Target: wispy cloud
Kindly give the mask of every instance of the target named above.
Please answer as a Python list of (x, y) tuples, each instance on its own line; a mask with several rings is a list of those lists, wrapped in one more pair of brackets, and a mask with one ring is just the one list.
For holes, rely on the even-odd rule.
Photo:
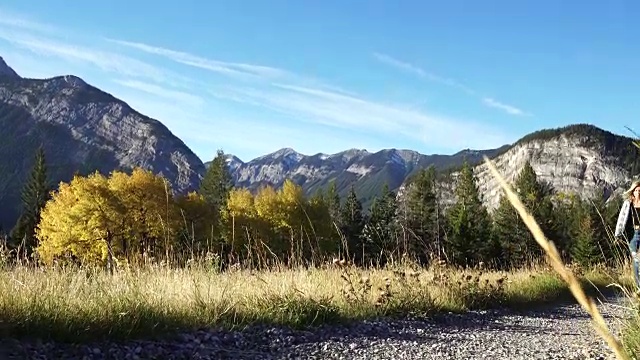
[[(103, 38), (83, 43), (71, 40), (74, 36), (54, 38), (40, 31), (48, 26), (32, 22), (15, 22), (9, 25), (0, 21), (0, 39), (12, 45), (12, 51), (18, 50), (16, 57), (37, 54), (38, 62), (49, 56), (64, 61), (70, 69), (80, 69), (78, 65), (87, 65), (102, 74), (94, 84), (131, 104), (136, 110), (162, 121), (166, 125), (202, 156), (215, 153), (211, 149), (226, 146), (239, 155), (290, 146), (309, 153), (326, 152), (355, 147), (413, 147), (423, 145), (443, 151), (456, 151), (462, 148), (486, 148), (503, 144), (509, 140), (500, 129), (494, 129), (479, 121), (455, 118), (409, 107), (403, 104), (385, 102), (313, 77), (269, 65), (217, 60), (177, 50), (136, 42)], [(378, 54), (378, 59), (431, 81), (435, 81), (477, 96), (473, 90), (454, 80), (432, 74), (412, 65)], [(173, 66), (162, 66), (151, 57), (137, 58), (141, 53), (154, 55), (173, 61)], [(206, 74), (193, 74), (193, 68), (207, 70), (211, 76), (224, 75), (223, 81), (210, 81)], [(192, 69), (178, 66), (174, 63), (186, 65)], [(491, 136), (477, 136), (478, 132)]]
[(104, 71), (124, 76), (149, 79), (159, 83), (174, 85), (182, 84), (190, 82), (187, 78), (150, 64), (121, 54), (80, 45), (70, 44), (46, 37), (27, 34), (15, 31), (0, 29), (0, 39), (4, 40), (19, 48), (24, 49), (43, 56), (53, 56), (74, 63), (83, 63), (92, 65)]
[(471, 95), (476, 95), (476, 92), (472, 89), (452, 79), (440, 76), (425, 70), (409, 63), (401, 61), (385, 54), (378, 53), (374, 53), (374, 57), (379, 61), (397, 68), (414, 74), (422, 78), (458, 89)]
[(506, 104), (505, 104), (494, 99), (492, 98), (486, 97), (482, 100), (485, 105), (502, 110), (512, 115), (521, 116), (527, 116), (528, 114), (522, 110), (513, 106)]
[[(486, 148), (507, 142), (501, 131), (473, 122), (420, 112), (401, 106), (374, 101), (330, 91), (284, 84), (275, 84), (273, 89), (263, 89), (231, 88), (226, 90), (223, 98), (280, 112), (296, 122), (304, 122), (336, 128), (356, 134), (373, 134), (377, 136), (400, 136), (437, 147), (450, 149), (471, 148)], [(476, 136), (480, 132), (493, 135), (480, 137)]]
[(134, 89), (166, 99), (176, 101), (179, 103), (192, 106), (200, 106), (204, 104), (205, 100), (199, 96), (186, 92), (168, 89), (158, 85), (135, 80), (130, 80), (116, 79), (114, 82), (123, 86)]
[(180, 51), (143, 43), (115, 39), (105, 38), (106, 41), (146, 53), (160, 56), (180, 64), (202, 69), (227, 76), (234, 80), (241, 80), (251, 82), (261, 81), (268, 83), (275, 81), (284, 81), (316, 87), (352, 96), (354, 92), (347, 90), (333, 84), (329, 84), (322, 80), (309, 76), (295, 73), (287, 70), (272, 66), (252, 64), (224, 61), (216, 59), (212, 59)]
[(15, 28), (29, 31), (42, 32), (51, 34), (60, 31), (57, 27), (46, 24), (40, 23), (32, 20), (19, 14), (0, 8), (0, 25), (7, 27)]
[(136, 49), (144, 52), (161, 56), (168, 58), (179, 63), (196, 67), (231, 76), (271, 78), (281, 77), (288, 73), (283, 70), (266, 66), (227, 62), (209, 59), (187, 53), (141, 43), (111, 39), (106, 40), (124, 46)]
[(415, 65), (397, 59), (388, 55), (376, 52), (373, 55), (377, 60), (383, 63), (413, 74), (419, 77), (451, 87), (462, 91), (467, 94), (481, 99), (484, 105), (501, 110), (511, 115), (520, 116), (530, 116), (532, 115), (519, 108), (494, 99), (490, 97), (480, 95), (480, 93), (472, 88), (457, 81), (446, 77), (443, 77), (427, 71)]
[[(176, 62), (232, 76), (240, 75), (243, 80), (247, 74), (252, 76), (254, 80), (270, 80), (270, 82), (252, 82), (247, 86), (232, 85), (217, 89), (209, 89), (208, 93), (218, 99), (240, 103), (278, 112), (289, 116), (297, 121), (328, 126), (341, 129), (383, 135), (395, 133), (438, 146), (449, 146), (455, 143), (451, 141), (451, 134), (458, 133), (471, 129), (469, 136), (457, 137), (459, 145), (466, 147), (482, 148), (501, 140), (500, 134), (493, 138), (481, 138), (474, 136), (480, 129), (472, 123), (424, 113), (404, 107), (368, 100), (357, 94), (319, 81), (314, 83), (304, 76), (270, 66), (225, 62), (206, 58), (192, 54), (136, 42), (108, 39), (108, 41), (149, 53), (165, 57)], [(475, 95), (473, 90), (451, 79), (440, 77), (408, 64), (400, 62), (382, 54), (378, 54), (380, 59), (404, 68), (430, 80), (460, 89), (470, 94)]]

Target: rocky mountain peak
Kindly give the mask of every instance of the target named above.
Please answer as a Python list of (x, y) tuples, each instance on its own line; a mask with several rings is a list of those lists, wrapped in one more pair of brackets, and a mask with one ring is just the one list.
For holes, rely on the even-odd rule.
[[(235, 172), (238, 168), (244, 164), (244, 162), (240, 159), (234, 155), (230, 154), (225, 154), (225, 161), (231, 172)], [(207, 166), (211, 163), (209, 162), (204, 165)]]
[(340, 157), (346, 162), (348, 162), (355, 158), (365, 156), (371, 153), (364, 149), (359, 149), (353, 148), (338, 153), (331, 156), (334, 157)]
[(389, 157), (392, 162), (402, 165), (406, 165), (408, 163), (413, 163), (417, 162), (422, 155), (416, 151), (404, 149), (390, 149), (382, 151)]
[(274, 152), (260, 157), (254, 160), (261, 161), (266, 161), (281, 162), (288, 166), (293, 166), (305, 157), (305, 156), (299, 153), (293, 149), (288, 147), (285, 147)]
[(20, 76), (6, 63), (4, 59), (0, 56), (0, 76), (6, 76), (14, 78), (20, 78)]
[(77, 88), (82, 88), (88, 85), (84, 80), (76, 76), (72, 75), (66, 75), (59, 78), (59, 79), (70, 86)]
[(13, 80), (6, 67), (0, 67), (8, 76), (0, 76), (0, 131), (4, 139), (0, 145), (0, 202), (4, 206), (0, 211), (0, 226), (13, 226), (20, 208), (20, 185), (30, 171), (30, 160), (39, 146), (44, 147), (50, 171), (48, 175), (53, 184), (70, 180), (75, 172), (87, 174), (97, 171), (107, 174), (114, 170), (129, 170), (135, 167), (141, 167), (166, 177), (175, 193), (183, 193), (197, 189), (205, 169), (200, 159), (161, 122), (139, 113), (123, 101), (87, 83), (79, 77), (70, 75), (53, 77), (48, 79), (27, 79)]
[(293, 149), (288, 147), (279, 150), (273, 153), (273, 156), (276, 157), (298, 158), (300, 158), (304, 156)]

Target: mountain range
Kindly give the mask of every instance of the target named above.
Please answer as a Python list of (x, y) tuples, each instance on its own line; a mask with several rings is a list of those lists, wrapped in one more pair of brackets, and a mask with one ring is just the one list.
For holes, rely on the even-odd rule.
[(387, 182), (391, 189), (401, 193), (405, 190), (408, 179), (420, 169), (432, 165), (440, 172), (439, 181), (442, 202), (448, 206), (456, 200), (453, 194), (458, 171), (465, 160), (473, 167), (486, 206), (491, 210), (497, 206), (501, 192), (497, 183), (483, 162), (485, 155), (493, 160), (498, 169), (509, 181), (513, 181), (526, 162), (530, 163), (540, 180), (547, 183), (560, 192), (577, 193), (586, 198), (598, 195), (608, 198), (613, 194), (619, 193), (640, 170), (640, 150), (633, 144), (634, 138), (618, 135), (588, 124), (575, 124), (555, 129), (544, 129), (529, 134), (512, 144), (507, 144), (495, 149), (481, 150), (466, 149), (452, 155), (426, 155), (410, 150), (387, 149), (376, 152), (354, 149), (332, 154), (303, 155), (288, 147), (246, 162), (232, 155), (226, 157), (236, 184), (254, 190), (264, 185), (280, 186), (288, 178), (302, 186), (306, 193), (310, 195), (320, 188), (325, 188), (334, 180), (339, 193), (344, 197), (352, 185), (366, 208)]
[[(20, 190), (31, 169), (36, 150), (40, 145), (45, 149), (51, 185), (70, 180), (74, 173), (86, 174), (96, 171), (107, 173), (115, 169), (126, 170), (139, 166), (164, 175), (178, 194), (197, 189), (208, 165), (196, 156), (187, 145), (160, 122), (136, 111), (125, 102), (70, 74), (46, 79), (27, 79), (21, 77), (0, 58), (0, 226), (7, 230), (15, 222), (20, 210)], [(605, 197), (621, 190), (640, 169), (640, 155), (631, 138), (615, 134), (587, 124), (578, 124), (556, 129), (544, 129), (525, 136), (513, 144), (506, 144), (496, 149), (476, 150), (466, 149), (452, 155), (428, 155), (406, 149), (389, 149), (373, 152), (361, 149), (350, 149), (334, 154), (303, 155), (290, 148), (284, 148), (246, 162), (231, 154), (227, 154), (227, 162), (236, 185), (254, 190), (264, 185), (280, 186), (286, 179), (292, 179), (309, 194), (326, 187), (333, 180), (342, 196), (353, 186), (366, 208), (385, 183), (401, 194), (406, 188), (407, 180), (420, 169), (433, 164), (445, 176), (440, 181), (443, 201), (452, 203), (457, 169), (465, 160), (473, 165), (486, 205), (494, 207), (500, 194), (497, 185), (482, 162), (485, 155), (494, 160), (499, 169), (509, 179), (513, 179), (526, 161), (530, 162), (537, 174), (559, 191), (574, 192), (587, 196), (602, 193)]]
[(262, 156), (245, 163), (233, 155), (229, 155), (227, 159), (236, 185), (252, 189), (265, 185), (280, 187), (287, 178), (301, 185), (307, 194), (311, 194), (320, 189), (326, 189), (333, 180), (340, 194), (345, 195), (353, 185), (363, 204), (368, 204), (383, 186), (386, 182), (392, 190), (399, 188), (407, 178), (421, 168), (433, 165), (440, 170), (460, 166), (466, 158), (471, 163), (478, 163), (484, 155), (491, 157), (506, 150), (506, 146), (496, 149), (478, 151), (464, 150), (452, 155), (426, 155), (410, 150), (387, 149), (375, 152), (370, 152), (360, 149), (351, 149), (333, 154), (303, 155), (290, 148), (283, 148), (273, 153)]

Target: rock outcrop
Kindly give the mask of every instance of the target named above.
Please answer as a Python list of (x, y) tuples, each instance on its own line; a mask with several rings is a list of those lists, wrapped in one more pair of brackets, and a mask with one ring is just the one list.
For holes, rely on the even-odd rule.
[[(517, 142), (505, 152), (491, 159), (504, 178), (512, 185), (527, 161), (536, 173), (539, 181), (547, 182), (555, 191), (561, 193), (576, 194), (585, 199), (601, 196), (607, 199), (624, 191), (637, 172), (640, 155), (631, 138), (616, 135), (593, 126), (580, 124), (552, 130), (547, 130), (531, 134)], [(502, 191), (496, 179), (483, 161), (473, 168), (480, 192), (483, 196), (483, 201), (490, 211), (498, 206)], [(458, 173), (453, 172), (438, 184), (442, 203), (446, 207), (455, 202), (454, 190)], [(406, 191), (407, 183), (400, 187), (398, 198), (402, 199)]]

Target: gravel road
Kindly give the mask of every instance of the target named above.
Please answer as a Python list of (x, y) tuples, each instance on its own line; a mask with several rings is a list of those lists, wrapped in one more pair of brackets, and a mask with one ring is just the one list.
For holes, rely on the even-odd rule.
[[(267, 327), (254, 327), (238, 332), (200, 331), (175, 337), (162, 342), (138, 341), (123, 344), (103, 343), (72, 346), (48, 343), (28, 344), (5, 341), (4, 355), (0, 349), (0, 358), (15, 359), (373, 359), (615, 359), (613, 355), (592, 328), (585, 312), (576, 303), (518, 312), (505, 310), (475, 311), (463, 314), (444, 314), (429, 318), (411, 318), (390, 321), (381, 320), (361, 322), (347, 326), (328, 326), (306, 331), (296, 331)], [(599, 308), (616, 334), (626, 312), (620, 299), (610, 299)]]

